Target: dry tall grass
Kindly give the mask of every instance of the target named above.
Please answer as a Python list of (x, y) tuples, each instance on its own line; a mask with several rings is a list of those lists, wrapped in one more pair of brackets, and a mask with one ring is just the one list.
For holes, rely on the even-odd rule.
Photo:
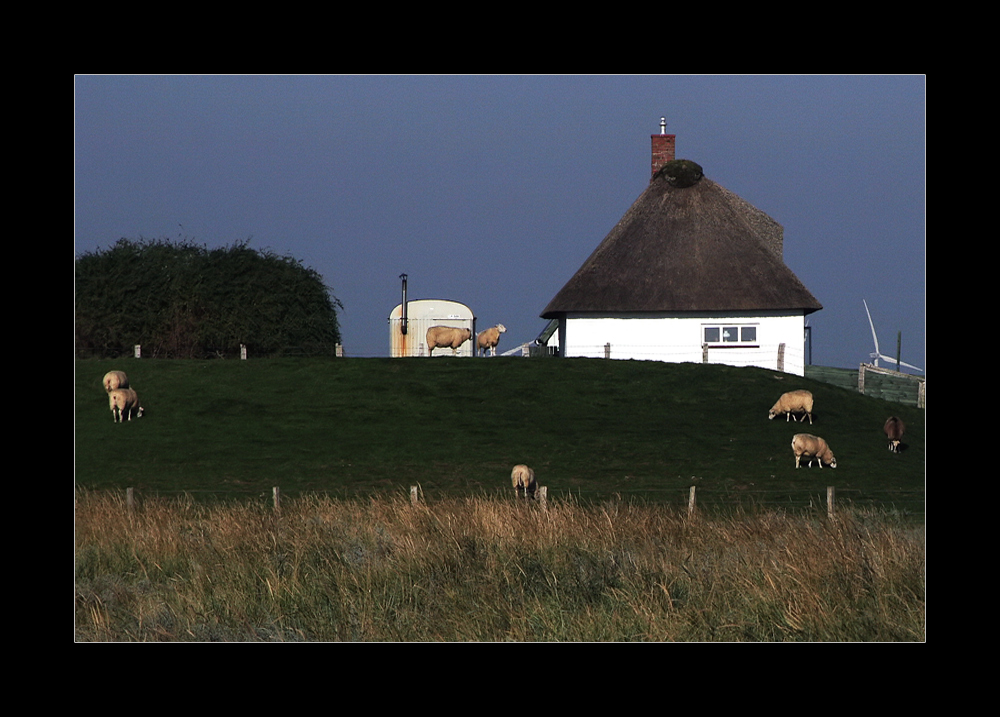
[(550, 503), (547, 510), (497, 497), (447, 499), (419, 506), (392, 496), (352, 500), (309, 497), (284, 501), (279, 514), (261, 503), (200, 504), (188, 499), (151, 499), (129, 510), (122, 494), (79, 492), (76, 507), (76, 640), (83, 641), (918, 641), (924, 640), (924, 532), (879, 513), (847, 511), (832, 520), (771, 510), (692, 518), (673, 507), (616, 502), (585, 506), (571, 501)]

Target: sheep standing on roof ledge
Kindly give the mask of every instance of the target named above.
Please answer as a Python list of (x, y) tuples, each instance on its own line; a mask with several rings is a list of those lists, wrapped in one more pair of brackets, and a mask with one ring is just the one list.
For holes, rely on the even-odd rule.
[(500, 338), (500, 334), (506, 332), (506, 328), (502, 323), (481, 332), (477, 335), (477, 349), (485, 356), (487, 350), (490, 350), (492, 356), (496, 357), (496, 347)]
[(513, 467), (511, 475), (512, 482), (516, 497), (520, 497), (523, 491), (524, 497), (533, 499), (536, 489), (536, 484), (534, 472), (531, 468), (523, 464), (518, 464)]
[(426, 343), (429, 357), (433, 355), (433, 348), (439, 348), (450, 347), (452, 350), (452, 355), (457, 355), (458, 348), (466, 341), (472, 337), (472, 333), (471, 329), (442, 326), (433, 326), (428, 329), (426, 333)]
[(143, 414), (143, 409), (140, 405), (138, 396), (134, 389), (128, 388), (123, 389), (114, 389), (109, 392), (109, 404), (113, 417), (113, 421), (117, 423), (126, 420), (131, 420), (133, 416), (139, 419)]
[(121, 388), (128, 388), (129, 384), (128, 379), (124, 371), (113, 370), (108, 372), (107, 372), (103, 378), (103, 384), (107, 392)]
[(798, 422), (798, 419), (792, 414), (797, 413), (804, 413), (802, 423), (807, 415), (812, 425), (813, 397), (812, 392), (805, 390), (795, 390), (782, 394), (770, 410), (768, 416), (769, 420), (783, 413), (786, 415), (786, 423), (791, 417)]
[(837, 468), (837, 463), (832, 451), (824, 439), (810, 434), (801, 433), (794, 435), (791, 444), (795, 460), (795, 466), (798, 470), (801, 458), (808, 458), (810, 468), (814, 459), (818, 462), (821, 470), (825, 461), (832, 468)]

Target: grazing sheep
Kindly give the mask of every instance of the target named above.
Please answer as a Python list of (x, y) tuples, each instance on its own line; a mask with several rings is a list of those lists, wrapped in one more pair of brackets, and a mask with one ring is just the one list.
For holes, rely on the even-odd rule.
[(143, 414), (143, 409), (140, 405), (138, 396), (134, 389), (128, 388), (123, 389), (114, 389), (109, 392), (109, 403), (114, 422), (122, 422), (125, 420), (131, 420), (133, 416), (139, 419)]
[(128, 379), (124, 371), (113, 370), (106, 373), (103, 379), (103, 384), (107, 392), (121, 388), (128, 388), (129, 384)]
[(459, 347), (466, 341), (472, 337), (471, 329), (442, 326), (433, 326), (426, 331), (426, 343), (428, 351), (428, 355), (432, 355), (433, 349), (439, 347), (451, 347), (453, 355), (456, 355)]
[(536, 484), (534, 472), (531, 468), (523, 464), (518, 464), (513, 467), (511, 474), (512, 482), (516, 497), (520, 497), (523, 491), (524, 497), (533, 499), (536, 489)]
[(783, 413), (786, 415), (786, 422), (791, 418), (797, 421), (799, 420), (792, 414), (797, 413), (805, 413), (802, 423), (807, 415), (812, 425), (813, 396), (809, 390), (794, 390), (781, 395), (769, 412), (768, 416), (769, 420)]
[(501, 324), (497, 325), (481, 332), (477, 335), (477, 349), (480, 350), (482, 355), (485, 355), (487, 350), (490, 350), (492, 356), (496, 356), (496, 347), (500, 338), (500, 334), (506, 332), (506, 328)]
[(900, 445), (901, 439), (905, 431), (905, 426), (902, 420), (895, 416), (889, 417), (884, 425), (884, 431), (888, 439), (888, 448), (891, 452), (900, 453)]
[(795, 466), (797, 470), (800, 466), (800, 458), (809, 458), (809, 468), (815, 458), (821, 470), (824, 462), (828, 463), (832, 468), (836, 468), (837, 464), (834, 455), (824, 439), (810, 434), (800, 433), (794, 435), (791, 445), (795, 458)]

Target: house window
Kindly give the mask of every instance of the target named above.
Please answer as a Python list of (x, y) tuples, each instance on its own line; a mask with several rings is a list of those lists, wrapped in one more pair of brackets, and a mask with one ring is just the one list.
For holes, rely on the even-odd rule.
[(704, 325), (703, 330), (704, 343), (714, 347), (756, 347), (757, 341), (757, 325)]

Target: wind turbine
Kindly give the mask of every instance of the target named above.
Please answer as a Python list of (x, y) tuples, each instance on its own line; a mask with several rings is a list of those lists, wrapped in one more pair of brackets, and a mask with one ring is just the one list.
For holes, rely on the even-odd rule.
[(875, 349), (870, 355), (874, 360), (873, 364), (877, 367), (880, 358), (890, 363), (897, 363), (898, 366), (904, 366), (911, 369), (922, 372), (923, 369), (890, 357), (881, 354), (879, 350), (878, 340), (866, 301), (863, 299), (864, 304), (871, 328)]

